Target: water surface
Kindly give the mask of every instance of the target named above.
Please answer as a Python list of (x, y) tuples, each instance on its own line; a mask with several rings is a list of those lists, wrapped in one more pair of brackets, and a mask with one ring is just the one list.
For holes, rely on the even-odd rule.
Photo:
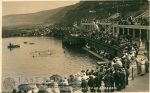
[[(84, 69), (90, 68), (94, 67), (97, 60), (96, 60), (92, 58), (85, 52), (83, 50), (77, 51), (74, 49), (68, 49), (62, 48), (62, 45), (61, 40), (56, 39), (51, 37), (14, 37), (12, 38), (6, 38), (2, 39), (2, 73), (3, 77), (36, 77), (48, 77), (54, 74), (58, 74), (62, 76), (67, 76), (71, 74), (74, 74)], [(50, 49), (51, 55), (46, 56), (44, 55), (40, 56), (36, 56), (31, 53), (35, 53), (35, 51), (46, 51)], [(6, 47), (8, 46), (10, 42), (14, 44), (20, 44), (20, 48), (16, 48), (11, 50), (11, 51)], [(28, 43), (33, 43), (31, 42), (36, 43), (31, 45)], [(26, 44), (24, 44), (24, 42), (29, 42)]]

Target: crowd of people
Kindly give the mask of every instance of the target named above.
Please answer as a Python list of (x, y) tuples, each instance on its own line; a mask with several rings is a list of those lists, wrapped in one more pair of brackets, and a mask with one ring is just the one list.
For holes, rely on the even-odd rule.
[(135, 21), (132, 16), (128, 16), (130, 17), (121, 17), (117, 19), (116, 23), (117, 23), (121, 25), (144, 25), (148, 26), (149, 25), (149, 21), (148, 18), (144, 17), (137, 18)]
[(145, 18), (147, 17), (140, 17), (140, 19), (139, 17), (135, 23), (136, 24), (144, 25), (149, 26), (149, 17)]
[[(97, 32), (92, 32), (86, 36), (89, 36), (87, 37), (94, 40), (99, 40), (99, 41), (104, 43), (113, 45), (118, 46), (122, 49), (122, 56), (118, 57), (115, 57), (109, 65), (107, 65), (105, 70), (100, 70), (97, 72), (97, 76), (95, 73), (91, 74), (95, 76), (91, 77), (90, 75), (89, 81), (83, 80), (83, 85), (82, 83), (83, 90), (81, 91), (86, 92), (87, 92), (89, 86), (92, 92), (96, 91), (95, 89), (97, 89), (97, 91), (100, 91), (100, 89), (101, 83), (98, 83), (98, 86), (97, 83), (97, 82), (100, 82), (96, 80), (98, 80), (103, 81), (105, 86), (105, 90), (106, 92), (110, 92), (114, 91), (114, 87), (115, 88), (118, 90), (124, 89), (127, 84), (128, 86), (128, 78), (130, 73), (129, 72), (129, 67), (130, 69), (132, 65), (136, 63), (137, 69), (137, 74), (139, 74), (142, 76), (146, 73), (150, 72), (149, 71), (149, 61), (147, 56), (145, 53), (143, 58), (139, 57), (138, 56), (139, 48), (137, 44), (133, 42), (132, 41), (130, 37), (114, 37), (111, 33), (104, 30), (105, 31)], [(92, 47), (87, 44), (88, 48), (93, 50), (95, 52), (106, 58), (109, 58), (108, 55), (112, 54), (108, 52), (108, 51), (96, 49), (92, 49)], [(104, 74), (101, 74), (102, 72)], [(98, 74), (99, 72), (100, 74)], [(86, 75), (88, 75), (87, 73)], [(103, 75), (105, 76), (102, 76)]]
[(108, 44), (114, 46), (120, 47), (120, 49), (124, 49), (122, 48), (125, 47), (125, 46), (130, 44), (131, 42), (132, 44), (132, 38), (129, 37), (131, 36), (120, 36), (118, 37), (114, 36), (112, 31), (108, 31), (106, 30), (108, 29), (104, 28), (99, 29), (102, 30), (98, 32), (98, 31), (93, 32), (89, 32), (88, 35), (85, 36), (88, 38), (93, 39), (97, 41), (100, 41), (106, 44)]
[[(101, 91), (99, 89), (101, 85), (101, 83), (98, 83), (100, 85), (97, 85), (97, 80), (103, 81), (106, 89), (105, 90), (106, 92), (110, 92), (114, 91), (114, 87), (115, 88), (118, 90), (124, 89), (127, 84), (128, 86), (128, 80), (129, 74), (130, 76), (129, 69), (134, 65), (132, 64), (136, 64), (137, 68), (137, 74), (140, 74), (142, 76), (146, 73), (150, 72), (149, 71), (149, 61), (146, 54), (145, 54), (143, 58), (139, 57), (138, 56), (139, 47), (138, 46), (135, 42), (134, 44), (131, 39), (126, 37), (127, 38), (123, 37), (125, 38), (120, 37), (116, 38), (117, 40), (117, 44), (113, 43), (112, 42), (113, 38), (115, 38), (116, 37), (112, 37), (112, 35), (106, 32), (106, 34), (102, 33), (103, 32), (99, 33), (99, 32), (90, 35), (92, 39), (99, 40), (105, 43), (109, 44), (113, 44), (117, 46), (121, 47), (122, 51), (122, 56), (120, 57), (116, 57), (107, 65), (105, 70), (100, 70), (96, 73), (101, 73), (96, 75), (97, 74), (93, 73), (94, 77), (90, 77), (89, 81), (87, 81), (83, 80), (83, 91), (86, 92), (87, 92), (87, 86), (89, 86), (91, 91), (94, 92), (96, 88), (97, 89), (99, 90), (97, 91)], [(103, 52), (106, 50), (102, 50), (98, 51), (93, 51), (99, 54), (99, 52), (103, 54), (103, 57), (106, 54), (110, 54), (107, 52)], [(105, 75), (103, 76), (101, 78), (101, 75)], [(102, 73), (104, 74), (101, 74)], [(90, 84), (91, 83), (93, 84)]]
[[(101, 56), (110, 60), (111, 61), (107, 63), (96, 67), (91, 69), (83, 70), (79, 73), (72, 75), (68, 77), (60, 78), (52, 80), (48, 80), (41, 84), (37, 84), (26, 90), (19, 88), (21, 89), (15, 89), (14, 88), (13, 93), (41, 93), (39, 92), (46, 93), (62, 93), (60, 92), (66, 93), (70, 93), (74, 91), (80, 90), (84, 93), (91, 92), (107, 92), (122, 91), (120, 90), (127, 88), (125, 87), (129, 84), (128, 79), (131, 74), (130, 69), (134, 67), (132, 66), (136, 63), (137, 73), (138, 74), (142, 76), (147, 73), (149, 72), (149, 62), (148, 58), (146, 54), (144, 54), (142, 58), (138, 56), (139, 48), (139, 47), (136, 43), (132, 42), (131, 38), (129, 36), (125, 37), (116, 37), (110, 32), (113, 32), (106, 29), (109, 27), (104, 28), (103, 26), (99, 31), (93, 31), (86, 34), (85, 37), (86, 37), (95, 41), (99, 41), (112, 46), (117, 46), (119, 50), (120, 48), (122, 52), (123, 53), (119, 56), (115, 55), (115, 57), (113, 56), (112, 58), (111, 53), (111, 52), (103, 50), (96, 49), (92, 50)], [(128, 24), (133, 25), (134, 23), (131, 16), (126, 19), (123, 18), (119, 20), (118, 24)], [(86, 23), (91, 22), (95, 22), (95, 20), (93, 19), (84, 19), (80, 21)], [(138, 19), (143, 21), (140, 25), (145, 25), (144, 20), (146, 19)], [(90, 48), (88, 49), (92, 49), (92, 46), (88, 45)]]
[(92, 23), (93, 21), (97, 22), (96, 21), (104, 23), (113, 23), (111, 22), (121, 25), (141, 25), (148, 26), (149, 24), (149, 17), (142, 16), (135, 19), (133, 16), (121, 16), (121, 13), (120, 16), (115, 17), (113, 18), (105, 19), (91, 18), (81, 19), (81, 23)]
[[(13, 93), (40, 93), (39, 91), (44, 91), (44, 93), (62, 93), (60, 92), (66, 93), (70, 93), (74, 91), (79, 90), (83, 92), (83, 93), (87, 93), (88, 91), (93, 92), (103, 92), (101, 91), (107, 92), (120, 91), (123, 89), (125, 89), (128, 84), (128, 79), (131, 74), (130, 70), (133, 64), (136, 64), (137, 68), (137, 74), (139, 74), (142, 76), (146, 73), (150, 72), (149, 71), (149, 61), (146, 55), (142, 58), (139, 58), (138, 55), (139, 48), (137, 44), (132, 42), (132, 41), (130, 38), (126, 37), (113, 37), (112, 33), (105, 31), (105, 29), (103, 29), (104, 31), (97, 32), (93, 31), (93, 32), (87, 35), (87, 37), (96, 40), (98, 40), (104, 43), (113, 45), (121, 47), (122, 51), (122, 54), (123, 55), (114, 57), (111, 61), (106, 64), (98, 66), (95, 68), (84, 70), (83, 70), (79, 73), (72, 75), (68, 76), (70, 77), (66, 77), (59, 79), (53, 80), (49, 80), (44, 83), (40, 85), (36, 84), (35, 86), (31, 88), (26, 91), (24, 91), (20, 89), (18, 91), (15, 89), (14, 88)], [(107, 52), (109, 51), (94, 49), (97, 50), (93, 52), (95, 52), (106, 58), (110, 58), (107, 56), (112, 53)]]

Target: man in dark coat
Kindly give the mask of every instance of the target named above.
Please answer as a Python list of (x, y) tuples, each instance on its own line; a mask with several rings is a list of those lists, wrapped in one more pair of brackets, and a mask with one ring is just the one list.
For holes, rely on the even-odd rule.
[(121, 91), (121, 86), (120, 88), (121, 84), (120, 86), (121, 79), (120, 78), (120, 74), (119, 70), (115, 70), (115, 73), (113, 74), (114, 78), (115, 86), (119, 92), (120, 89)]
[(144, 57), (145, 65), (145, 72), (148, 73), (149, 73), (149, 61), (146, 53), (144, 53)]
[(84, 79), (83, 78), (81, 83), (82, 91), (83, 93), (87, 93), (88, 89), (88, 82)]
[(88, 85), (90, 87), (90, 91), (93, 92), (95, 92), (95, 88), (94, 90), (95, 86), (95, 81), (93, 77), (94, 76), (90, 76), (89, 78)]
[(107, 70), (106, 75), (104, 77), (105, 88), (105, 92), (111, 92), (111, 88), (112, 78), (109, 70)]
[(121, 68), (120, 73), (121, 85), (121, 89), (124, 89), (126, 85), (126, 72), (124, 68)]
[(114, 90), (114, 84), (115, 80), (114, 82), (114, 76), (113, 75), (114, 69), (111, 68), (110, 73), (111, 85), (111, 92), (115, 91)]
[(89, 69), (86, 70), (86, 75), (90, 75)]
[(124, 58), (123, 59), (122, 64), (123, 62), (123, 67), (129, 69), (130, 65), (130, 62), (128, 58), (126, 57)]
[(103, 75), (102, 72), (98, 72), (98, 76), (95, 77), (95, 87), (96, 87), (98, 92), (101, 92), (100, 88), (101, 86), (102, 79)]
[(125, 67), (126, 75), (126, 85), (128, 85), (128, 78), (130, 74), (129, 70), (126, 68)]

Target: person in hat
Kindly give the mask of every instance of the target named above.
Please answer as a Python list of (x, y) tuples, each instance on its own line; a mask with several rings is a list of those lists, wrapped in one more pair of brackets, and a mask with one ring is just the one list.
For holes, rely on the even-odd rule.
[(116, 60), (116, 64), (120, 65), (118, 66), (121, 67), (122, 67), (122, 63), (120, 58), (117, 58)]
[(112, 67), (115, 63), (116, 65), (116, 60), (114, 58), (111, 63), (111, 65)]
[(90, 75), (89, 69), (86, 70), (86, 75)]
[(88, 80), (89, 78), (89, 76), (84, 73), (82, 76), (83, 79)]
[(68, 80), (65, 76), (64, 79), (61, 81), (63, 81), (63, 85), (69, 85)]
[(80, 74), (80, 73), (77, 73), (77, 79), (80, 83), (82, 78)]
[(68, 83), (71, 85), (77, 81), (77, 78), (76, 80), (75, 75), (70, 75), (68, 79)]

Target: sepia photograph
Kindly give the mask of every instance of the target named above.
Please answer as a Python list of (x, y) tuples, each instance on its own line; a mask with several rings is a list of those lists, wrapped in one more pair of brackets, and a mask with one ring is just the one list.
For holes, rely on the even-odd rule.
[(150, 34), (150, 14), (150, 1), (146, 0), (66, 0), (30, 1), (24, 1), (26, 0), (18, 1), (13, 0), (11, 1), (2, 1), (2, 30), (1, 34), (2, 44), (2, 62), (1, 89), (1, 93), (90, 93), (127, 92), (142, 92), (149, 93), (149, 62), (150, 54), (149, 56)]

